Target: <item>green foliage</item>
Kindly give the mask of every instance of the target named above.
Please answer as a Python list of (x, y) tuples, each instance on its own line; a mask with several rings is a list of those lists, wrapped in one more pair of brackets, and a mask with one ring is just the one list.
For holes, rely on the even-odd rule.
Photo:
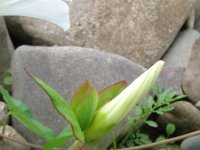
[(142, 145), (152, 143), (152, 142), (148, 135), (143, 133), (138, 130), (138, 131), (135, 132), (135, 134), (132, 134), (130, 140), (128, 140), (127, 145), (129, 147), (137, 145)]
[(7, 85), (11, 85), (13, 80), (12, 76), (11, 69), (9, 69), (6, 71), (5, 72), (3, 80), (3, 84)]
[(30, 130), (39, 136), (43, 137), (47, 141), (52, 139), (53, 137), (54, 139), (54, 134), (52, 130), (41, 123), (37, 120), (32, 117), (32, 114), (29, 108), (24, 104), (20, 101), (15, 99), (9, 95), (8, 91), (1, 86), (0, 85), (0, 90), (3, 96), (3, 97), (7, 104), (10, 112), (9, 113), (21, 122)]
[(12, 76), (7, 76), (3, 79), (3, 83), (6, 85), (11, 85), (12, 83)]
[(166, 136), (164, 135), (160, 135), (156, 138), (155, 142), (156, 140), (156, 142), (164, 140), (168, 138), (175, 132), (176, 128), (174, 124), (170, 123), (169, 122), (166, 126), (165, 130), (166, 134)]
[(53, 133), (53, 130), (47, 127), (37, 120), (33, 118), (32, 114), (29, 108), (25, 104), (20, 101), (15, 99), (9, 95), (8, 91), (1, 86), (0, 87), (0, 92), (2, 93), (3, 97), (8, 105), (9, 109), (9, 113), (23, 124), (30, 130), (39, 136), (44, 138), (48, 142), (44, 146), (43, 150), (50, 150), (54, 147), (62, 148), (65, 147), (65, 143), (69, 140), (75, 137), (75, 138), (84, 143), (84, 131), (91, 123), (91, 121), (95, 115), (96, 111), (100, 108), (105, 104), (110, 101), (118, 95), (126, 86), (125, 81), (118, 82), (110, 86), (99, 92), (98, 92), (92, 87), (88, 81), (84, 82), (79, 89), (77, 89), (72, 100), (70, 105), (67, 101), (55, 90), (39, 78), (35, 77), (28, 73), (37, 84), (46, 92), (50, 99), (54, 108), (71, 124), (71, 128), (67, 127), (57, 136)]
[[(53, 106), (69, 123), (70, 124), (72, 133), (70, 132), (68, 128), (62, 132), (57, 136), (54, 135), (53, 130), (45, 126), (41, 123), (33, 118), (29, 108), (21, 102), (12, 98), (6, 90), (2, 86), (0, 90), (5, 100), (9, 106), (10, 114), (16, 118), (29, 129), (38, 135), (44, 138), (47, 142), (45, 146), (44, 145), (44, 150), (52, 149), (54, 146), (59, 147), (65, 147), (65, 141), (72, 138), (73, 136), (76, 138), (76, 142), (72, 146), (71, 148), (81, 146), (95, 142), (100, 139), (106, 134), (126, 115), (139, 99), (141, 97), (148, 91), (151, 86), (153, 82), (158, 76), (163, 67), (164, 63), (163, 61), (158, 61), (157, 63), (145, 72), (140, 76), (125, 89), (126, 85), (124, 81), (119, 82), (112, 85), (98, 93), (90, 84), (88, 81), (82, 84), (82, 85), (76, 92), (71, 102), (71, 104), (59, 94), (56, 90), (51, 87), (46, 83), (40, 79), (31, 75), (27, 72), (34, 81), (43, 89), (50, 99)], [(136, 142), (141, 143), (147, 143), (147, 136), (143, 134), (139, 133), (135, 136), (141, 139)], [(152, 121), (150, 120), (145, 122), (150, 125), (156, 127), (157, 125)], [(138, 114), (146, 113), (142, 109), (138, 107)], [(127, 110), (127, 105), (129, 107)]]
[[(150, 127), (156, 128), (159, 126), (158, 125), (155, 121), (147, 119), (153, 114), (162, 115), (164, 115), (163, 114), (172, 110), (173, 110), (173, 106), (169, 105), (172, 103), (178, 100), (182, 99), (186, 97), (187, 96), (183, 95), (176, 96), (176, 94), (173, 90), (169, 89), (165, 89), (162, 87), (157, 85), (152, 88), (152, 96), (150, 96), (148, 97), (146, 105), (137, 105), (135, 108), (135, 112), (136, 116), (134, 117), (128, 117), (128, 122), (131, 126), (131, 128), (129, 132), (121, 142), (119, 145), (119, 147), (123, 147), (124, 144), (128, 146), (132, 142), (133, 145), (142, 145), (140, 144), (139, 144), (136, 134), (137, 134), (141, 133), (139, 131), (141, 127), (145, 124), (149, 126)], [(165, 137), (164, 135), (160, 135), (156, 140), (166, 139), (167, 138), (174, 133), (175, 129), (175, 126), (171, 123), (166, 126), (166, 132), (167, 136)]]
[(154, 121), (150, 120), (146, 120), (145, 123), (146, 124), (151, 127), (156, 128), (158, 127), (158, 124)]
[(50, 99), (54, 108), (69, 122), (73, 129), (74, 135), (77, 139), (83, 142), (84, 142), (84, 136), (79, 123), (77, 117), (75, 113), (70, 105), (71, 104), (68, 104), (67, 100), (64, 99), (57, 91), (52, 88), (47, 84), (43, 81), (38, 78), (35, 77), (31, 75), (31, 76), (42, 89), (46, 92)]
[(60, 148), (64, 148), (66, 147), (65, 143), (66, 145), (66, 141), (68, 141), (68, 140), (73, 138), (74, 137), (72, 131), (71, 133), (71, 129), (68, 127), (66, 127), (58, 136), (53, 139), (52, 139), (49, 141), (44, 145), (43, 150), (50, 150), (55, 147)]
[(166, 129), (167, 137), (168, 137), (174, 133), (176, 129), (175, 125), (171, 123), (169, 123), (168, 125), (167, 123)]
[(90, 125), (96, 111), (98, 103), (98, 94), (96, 90), (92, 87), (88, 81), (85, 81), (80, 88), (76, 91), (71, 103), (71, 105), (78, 119), (81, 129), (84, 130)]

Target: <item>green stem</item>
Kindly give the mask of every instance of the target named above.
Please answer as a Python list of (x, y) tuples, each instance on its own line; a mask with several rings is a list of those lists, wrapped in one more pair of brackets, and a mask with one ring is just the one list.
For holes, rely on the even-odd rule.
[(111, 131), (111, 133), (113, 145), (114, 150), (117, 150), (117, 145), (115, 135), (113, 131)]
[(75, 140), (72, 145), (67, 149), (70, 150), (84, 150), (86, 146), (85, 144), (80, 142), (81, 141)]
[(4, 134), (6, 129), (5, 130), (8, 120), (8, 119), (10, 115), (10, 113), (7, 113), (5, 118), (4, 118), (3, 122), (2, 126), (3, 124), (2, 133), (3, 134)]
[(122, 147), (125, 143), (130, 137), (133, 133), (134, 133), (140, 128), (141, 128), (144, 123), (150, 115), (151, 115), (152, 111), (149, 111), (149, 112), (145, 114), (141, 117), (140, 118), (136, 124), (134, 129), (134, 127), (130, 127), (129, 131), (128, 129), (128, 134), (124, 137), (119, 146), (120, 147)]

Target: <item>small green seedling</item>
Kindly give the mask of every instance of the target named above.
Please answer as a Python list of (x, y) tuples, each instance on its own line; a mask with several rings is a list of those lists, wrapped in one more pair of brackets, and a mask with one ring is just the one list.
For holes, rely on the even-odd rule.
[[(131, 127), (127, 134), (120, 143), (119, 146), (120, 148), (126, 146), (130, 145), (131, 141), (133, 146), (134, 145), (138, 145), (139, 142), (136, 141), (141, 140), (140, 136), (137, 135), (141, 134), (142, 136), (145, 134), (140, 132), (141, 127), (145, 124), (153, 128), (158, 128), (158, 124), (154, 121), (153, 120), (149, 120), (149, 117), (153, 114), (162, 115), (167, 112), (173, 110), (173, 106), (170, 104), (178, 100), (182, 99), (186, 97), (185, 95), (181, 95), (177, 96), (175, 92), (173, 90), (169, 89), (165, 89), (162, 87), (157, 85), (152, 88), (152, 96), (149, 96), (147, 100), (147, 104), (145, 105), (137, 105), (135, 108), (135, 117), (128, 117), (128, 122), (131, 126)], [(169, 136), (173, 134), (175, 130), (175, 126), (171, 123), (166, 126), (166, 131), (167, 135), (166, 137), (162, 135), (159, 136), (156, 141), (159, 140), (169, 138)], [(145, 139), (150, 136), (145, 135)], [(149, 138), (148, 141), (152, 141)]]

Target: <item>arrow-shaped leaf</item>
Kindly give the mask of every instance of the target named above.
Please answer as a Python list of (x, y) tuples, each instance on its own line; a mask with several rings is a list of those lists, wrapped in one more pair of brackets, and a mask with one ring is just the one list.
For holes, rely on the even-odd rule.
[(35, 77), (28, 73), (41, 88), (46, 92), (50, 99), (54, 108), (69, 122), (71, 126), (75, 137), (82, 142), (84, 142), (84, 136), (79, 124), (78, 120), (75, 113), (74, 112), (72, 108), (68, 103), (56, 90), (51, 87), (46, 83), (40, 79), (39, 78)]

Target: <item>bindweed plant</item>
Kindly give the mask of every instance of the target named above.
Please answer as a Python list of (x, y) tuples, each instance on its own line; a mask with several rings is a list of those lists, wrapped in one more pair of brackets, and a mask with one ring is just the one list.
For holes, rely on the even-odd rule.
[(59, 94), (56, 90), (51, 87), (46, 83), (40, 79), (30, 74), (29, 74), (36, 83), (46, 92), (50, 99), (52, 104), (59, 114), (64, 117), (69, 124), (60, 134), (56, 135), (53, 130), (39, 122), (38, 120), (34, 119), (30, 110), (25, 104), (9, 95), (8, 91), (1, 86), (0, 85), (0, 90), (2, 94), (4, 99), (8, 105), (9, 111), (9, 115), (11, 115), (22, 123), (30, 130), (39, 136), (45, 139), (46, 143), (43, 147), (43, 150), (50, 150), (55, 147), (64, 148), (67, 140), (74, 139), (74, 143), (67, 149), (75, 150), (79, 150), (84, 149), (85, 146), (95, 144), (111, 131), (113, 127), (117, 125), (128, 113), (137, 103), (148, 91), (152, 85), (159, 75), (164, 65), (164, 61), (159, 61), (140, 76), (127, 87), (124, 81), (122, 81), (110, 86), (103, 90), (99, 92), (87, 81), (85, 81), (75, 93), (70, 103)]
[[(135, 112), (136, 116), (134, 117), (128, 117), (128, 122), (131, 126), (131, 127), (128, 133), (119, 144), (119, 147), (139, 145), (147, 144), (152, 143), (152, 141), (147, 134), (141, 132), (141, 127), (145, 125), (147, 125), (150, 127), (154, 128), (158, 128), (158, 126), (157, 122), (153, 121), (154, 120), (149, 119), (151, 115), (155, 114), (158, 115), (162, 115), (167, 112), (173, 110), (173, 106), (170, 104), (178, 100), (182, 99), (186, 97), (185, 95), (176, 95), (176, 92), (171, 89), (166, 89), (158, 85), (154, 85), (152, 89), (152, 95), (148, 97), (147, 102), (145, 105), (137, 105), (135, 108)], [(163, 139), (169, 138), (169, 136), (173, 134), (175, 130), (175, 126), (171, 123), (169, 123), (166, 127), (166, 136), (164, 135), (159, 135), (156, 141), (165, 140)]]

